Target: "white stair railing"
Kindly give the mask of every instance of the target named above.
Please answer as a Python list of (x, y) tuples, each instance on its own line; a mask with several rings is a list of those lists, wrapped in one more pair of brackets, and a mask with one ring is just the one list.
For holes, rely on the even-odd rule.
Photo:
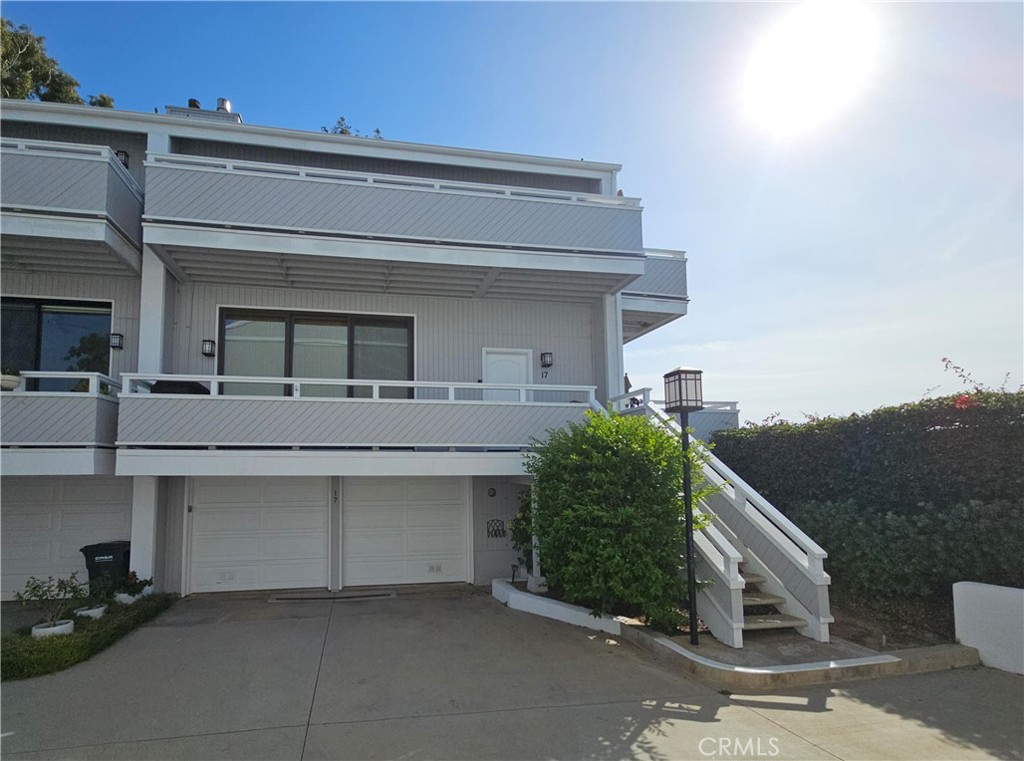
[[(827, 553), (776, 508), (753, 489), (709, 450), (705, 449), (706, 460), (702, 475), (721, 489), (706, 499), (704, 507), (714, 514), (727, 532), (718, 531), (720, 541), (741, 555), (747, 570), (765, 577), (765, 582), (758, 584), (764, 591), (785, 599), (777, 607), (784, 613), (806, 621), (800, 633), (822, 642), (829, 642), (829, 624), (834, 620), (830, 614), (828, 590), (830, 578), (822, 566)], [(721, 615), (728, 619), (734, 629), (743, 623), (742, 600), (743, 579), (737, 587), (735, 578), (717, 579), (717, 586), (725, 586), (722, 581), (728, 581), (729, 594), (714, 590), (716, 583), (703, 587), (701, 597), (715, 608), (711, 616)], [(720, 561), (707, 543), (714, 544), (718, 554), (722, 554), (721, 544), (711, 540), (706, 530), (702, 534), (707, 541), (696, 543), (704, 564), (714, 576), (719, 576)], [(645, 413), (678, 435), (682, 431), (674, 418), (649, 401), (645, 406)], [(712, 625), (712, 619), (704, 618), (715, 637), (735, 647), (741, 646), (721, 637)], [(739, 601), (738, 618), (736, 608), (737, 592)], [(705, 616), (706, 605), (700, 615)]]

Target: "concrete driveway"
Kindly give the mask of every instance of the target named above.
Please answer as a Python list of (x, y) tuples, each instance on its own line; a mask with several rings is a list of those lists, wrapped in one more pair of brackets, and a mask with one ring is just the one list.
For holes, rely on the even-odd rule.
[(920, 759), (1021, 758), (1024, 680), (983, 668), (765, 695), (725, 695), (674, 672), (628, 646), (609, 643), (604, 636), (506, 609), (480, 590), (458, 587), (382, 600), (267, 602), (267, 594), (190, 598), (90, 661), (56, 675), (2, 685), (2, 753), (5, 758), (187, 759), (442, 759), (629, 758)]

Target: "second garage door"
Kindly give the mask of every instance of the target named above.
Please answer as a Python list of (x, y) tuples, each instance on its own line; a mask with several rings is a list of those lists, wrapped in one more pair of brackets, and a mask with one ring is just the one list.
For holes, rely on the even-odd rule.
[(466, 478), (345, 478), (343, 486), (342, 549), (343, 586), (352, 586), (467, 581), (469, 513), (468, 484)]
[(329, 572), (329, 479), (321, 477), (239, 478), (211, 478), (194, 478), (192, 499), (190, 585), (193, 592), (231, 591), (252, 589), (327, 588)]

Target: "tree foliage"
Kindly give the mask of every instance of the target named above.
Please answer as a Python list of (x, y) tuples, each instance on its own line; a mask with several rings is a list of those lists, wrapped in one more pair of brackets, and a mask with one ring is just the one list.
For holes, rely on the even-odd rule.
[(379, 128), (375, 128), (370, 134), (364, 134), (349, 124), (344, 116), (340, 116), (334, 125), (329, 128), (325, 126), (321, 126), (321, 131), (326, 134), (330, 134), (346, 136), (365, 137), (376, 139), (384, 139)]
[[(527, 471), (533, 475), (536, 500), (533, 524), (539, 546), (541, 569), (551, 590), (567, 601), (590, 607), (594, 615), (637, 610), (656, 628), (671, 629), (680, 621), (678, 609), (685, 597), (685, 528), (682, 518), (683, 454), (680, 439), (642, 417), (588, 413), (586, 422), (555, 430), (527, 456)], [(697, 500), (711, 487), (695, 476), (693, 489)]]
[[(57, 61), (47, 55), (44, 37), (34, 35), (27, 25), (16, 26), (8, 19), (4, 18), (0, 27), (0, 94), (4, 98), (37, 100), (47, 102), (78, 104), (85, 103), (78, 92), (80, 84), (74, 77), (62, 69)], [(112, 108), (115, 101), (108, 95), (101, 93), (89, 97), (89, 105)]]

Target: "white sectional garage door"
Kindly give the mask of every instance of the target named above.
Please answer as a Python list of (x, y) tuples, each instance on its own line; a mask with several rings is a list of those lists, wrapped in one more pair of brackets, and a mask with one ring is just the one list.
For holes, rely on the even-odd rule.
[(190, 587), (192, 592), (232, 591), (255, 589), (327, 588), (329, 569), (329, 478), (268, 477), (214, 478), (193, 479), (190, 561)]
[(377, 585), (468, 581), (468, 478), (411, 478), (345, 478), (343, 485), (342, 549), (343, 587)]
[(79, 581), (87, 581), (88, 575), (80, 547), (100, 542), (130, 539), (132, 479), (100, 476), (79, 477), (3, 477), (0, 498), (2, 505), (2, 599), (12, 599), (14, 592), (23, 590), (28, 577), (66, 577), (77, 571)]

